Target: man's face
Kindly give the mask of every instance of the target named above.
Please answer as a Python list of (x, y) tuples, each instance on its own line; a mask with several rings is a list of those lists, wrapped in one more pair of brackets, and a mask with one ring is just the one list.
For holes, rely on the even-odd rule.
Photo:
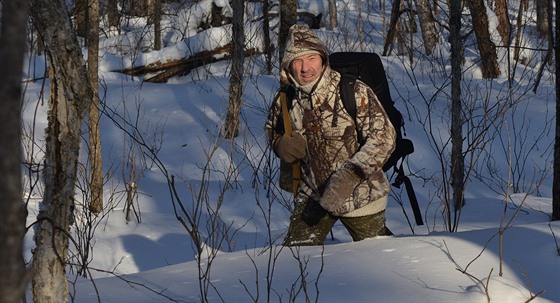
[(322, 58), (319, 54), (311, 53), (313, 54), (308, 54), (297, 57), (291, 62), (291, 68), (293, 75), (295, 79), (299, 85), (304, 86), (318, 79), (321, 74), (322, 70), (323, 62)]

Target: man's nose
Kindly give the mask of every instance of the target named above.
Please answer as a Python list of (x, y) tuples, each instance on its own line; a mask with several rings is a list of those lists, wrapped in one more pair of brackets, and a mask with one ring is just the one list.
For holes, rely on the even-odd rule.
[(304, 59), (302, 62), (301, 70), (303, 71), (307, 71), (308, 70), (310, 65), (308, 64), (307, 63)]

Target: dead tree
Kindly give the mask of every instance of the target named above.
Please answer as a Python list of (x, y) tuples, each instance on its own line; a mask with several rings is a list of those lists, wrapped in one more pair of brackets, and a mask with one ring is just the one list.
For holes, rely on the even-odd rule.
[(34, 272), (32, 283), (33, 302), (66, 302), (68, 298), (68, 287), (65, 272), (65, 267), (67, 262), (70, 226), (73, 221), (74, 200), (77, 175), (78, 156), (82, 134), (81, 127), (91, 101), (92, 92), (82, 54), (68, 15), (64, 1), (56, 0), (31, 0), (31, 11), (37, 31), (45, 43), (49, 63), (50, 91), (48, 114), (48, 124), (45, 135), (46, 143), (44, 170), (45, 187), (41, 210), (38, 216), (35, 235), (36, 245), (33, 255), (32, 267)]

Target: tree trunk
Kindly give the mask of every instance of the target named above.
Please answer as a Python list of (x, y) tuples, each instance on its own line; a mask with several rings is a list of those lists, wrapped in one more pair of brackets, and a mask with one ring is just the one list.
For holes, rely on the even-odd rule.
[(149, 0), (148, 24), (153, 24), (154, 28), (154, 50), (161, 50), (162, 46), (161, 31), (161, 0)]
[(230, 77), (228, 110), (224, 126), (222, 132), (222, 137), (232, 139), (238, 135), (239, 127), (239, 117), (241, 109), (242, 100), (243, 84), (244, 46), (245, 39), (244, 38), (243, 22), (244, 16), (244, 0), (233, 0), (232, 3), (233, 14), (232, 35), (233, 53), (232, 58), (232, 67)]
[(468, 5), (472, 18), (474, 30), (481, 58), (481, 66), (483, 78), (487, 79), (492, 78), (496, 78), (500, 75), (500, 71), (497, 59), (497, 55), (496, 46), (491, 39), (490, 34), (488, 17), (486, 7), (484, 3), (485, 0), (467, 0)]
[[(450, 1), (450, 19), (449, 23), (450, 29), (451, 55), (451, 66), (452, 70), (451, 85), (451, 96), (452, 100), (451, 117), (451, 139), (452, 143), (451, 166), (451, 181), (453, 192), (453, 203), (456, 215), (461, 208), (463, 204), (464, 176), (464, 164), (462, 127), (463, 123), (461, 115), (462, 108), (461, 103), (461, 86), (462, 72), (461, 68), (462, 56), (462, 45), (460, 33), (461, 27), (461, 9), (458, 1)], [(449, 220), (450, 231), (454, 231), (456, 224), (456, 219), (453, 225)], [(449, 216), (448, 220), (451, 219), (451, 212), (448, 211)]]
[(434, 19), (432, 13), (429, 0), (416, 0), (416, 9), (418, 13), (419, 20), (422, 36), (424, 43), (424, 49), (427, 56), (431, 55), (438, 41), (438, 37)]
[(280, 0), (280, 26), (278, 42), (279, 58), (279, 62), (282, 62), (283, 57), (289, 29), (291, 26), (297, 23), (297, 0)]
[(560, 117), (560, 44), (560, 5), (556, 4), (555, 13), (556, 13), (555, 26), (555, 53), (556, 95), (556, 125), (555, 132), (554, 155), (552, 201), (552, 220), (560, 220), (560, 119), (557, 117)]
[(519, 5), (518, 13), (516, 21), (516, 34), (515, 39), (514, 56), (514, 60), (521, 62), (522, 64), (526, 64), (526, 63), (524, 58), (520, 58), (521, 42), (522, 36), (522, 32), (524, 20), (523, 16), (525, 15), (525, 12), (528, 8), (528, 0), (520, 0)]
[(89, 107), (88, 125), (89, 137), (89, 151), (90, 175), (91, 202), (89, 207), (91, 211), (97, 214), (103, 209), (103, 168), (100, 130), (99, 123), (100, 119), (99, 112), (99, 95), (98, 64), (99, 42), (99, 0), (89, 0), (88, 13), (89, 18), (88, 45), (88, 75), (91, 85), (92, 90), (91, 103)]
[(107, 0), (107, 6), (106, 4), (107, 12), (107, 17), (109, 26), (114, 27), (115, 27), (120, 30), (119, 23), (119, 22), (118, 0)]
[[(329, 30), (334, 30), (337, 26), (337, 11), (336, 0), (330, 0), (328, 1), (329, 7)], [(361, 1), (359, 0), (358, 7), (359, 5), (358, 9), (361, 10)]]
[(397, 24), (399, 19), (400, 11), (402, 0), (392, 0), (392, 6), (391, 15), (388, 33), (385, 39), (383, 51), (383, 56), (389, 55), (392, 50), (394, 41), (397, 35)]
[(267, 69), (267, 74), (272, 74), (272, 53), (270, 33), (270, 5), (269, 0), (263, 0), (262, 11), (263, 9), (263, 36), (264, 46), (263, 52), (265, 56)]
[(537, 24), (537, 31), (540, 35), (541, 37), (545, 37), (548, 35), (549, 31), (549, 0), (536, 0), (535, 2), (536, 6)]
[(502, 43), (504, 47), (508, 47), (510, 44), (510, 40), (511, 24), (509, 18), (508, 8), (509, 4), (509, 0), (495, 0), (495, 12), (498, 18), (498, 27), (497, 29), (501, 37)]
[(68, 302), (68, 287), (65, 275), (65, 268), (68, 251), (68, 235), (73, 218), (75, 185), (77, 177), (77, 166), (81, 135), (81, 126), (91, 100), (92, 92), (83, 58), (76, 36), (73, 31), (64, 1), (58, 0), (31, 0), (32, 15), (39, 34), (45, 42), (49, 61), (50, 90), (48, 124), (45, 136), (46, 144), (44, 173), (45, 187), (41, 210), (38, 216), (35, 235), (36, 247), (34, 251), (32, 265), (34, 272), (32, 283), (33, 302), (47, 303), (52, 302)]
[(74, 19), (76, 31), (78, 36), (83, 37), (87, 37), (87, 24), (88, 15), (87, 17), (88, 11), (88, 0), (76, 0), (75, 3), (75, 12), (74, 10), (75, 17)]
[(360, 51), (363, 52), (364, 50), (364, 35), (362, 17), (362, 0), (358, 0), (357, 2), (358, 8), (358, 33), (359, 39)]
[(0, 29), (0, 58), (3, 58), (3, 71), (0, 75), (0, 99), (4, 105), (0, 113), (0, 142), (2, 142), (0, 149), (0, 169), (2, 173), (0, 179), (0, 242), (3, 246), (0, 250), (0, 267), (3, 271), (0, 275), (0, 302), (11, 303), (20, 302), (24, 294), (25, 286), (28, 278), (23, 257), (23, 249), (25, 230), (26, 214), (22, 196), (21, 173), (22, 154), (21, 143), (21, 83), (26, 40), (26, 34), (28, 6), (28, 1), (4, 1)]

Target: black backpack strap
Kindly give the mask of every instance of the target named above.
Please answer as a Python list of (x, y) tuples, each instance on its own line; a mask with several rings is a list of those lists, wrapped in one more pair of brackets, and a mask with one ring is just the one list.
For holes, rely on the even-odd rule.
[(398, 169), (396, 166), (397, 176), (393, 185), (394, 187), (400, 188), (400, 185), (404, 183), (407, 194), (408, 195), (415, 219), (417, 225), (424, 225), (419, 205), (411, 182), (408, 176), (407, 177), (404, 173), (402, 161)]
[[(357, 109), (355, 95), (355, 84), (358, 77), (348, 73), (341, 74), (339, 86), (341, 100), (345, 109), (348, 113), (353, 119), (356, 127), (357, 127)], [(361, 134), (357, 129), (357, 141), (360, 145), (363, 144), (363, 139)]]

